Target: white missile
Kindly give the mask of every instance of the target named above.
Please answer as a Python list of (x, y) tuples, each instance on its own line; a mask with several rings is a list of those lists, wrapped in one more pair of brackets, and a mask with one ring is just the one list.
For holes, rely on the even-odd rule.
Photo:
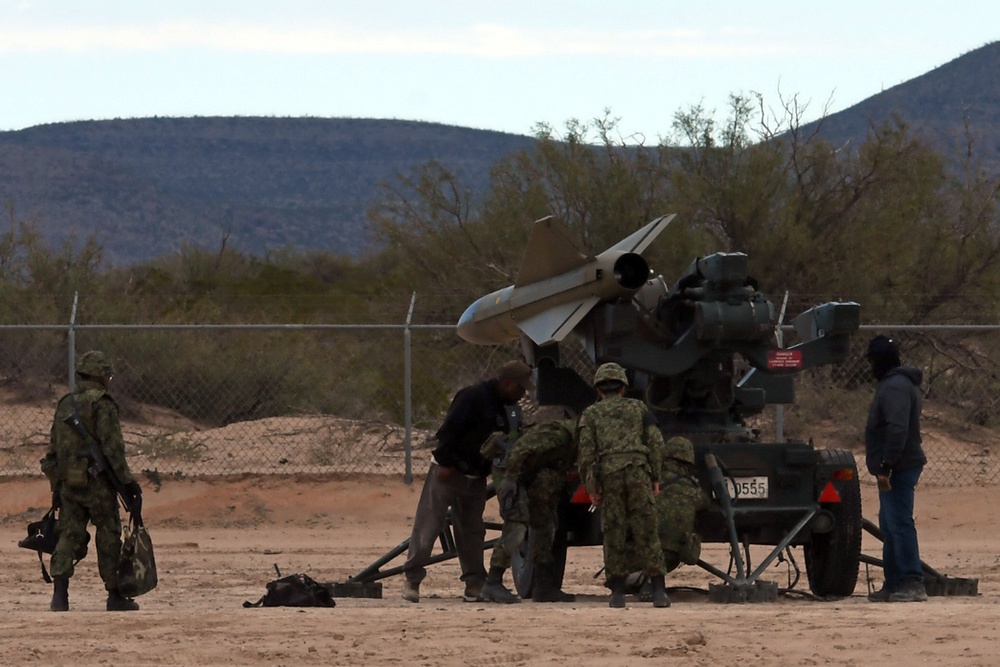
[(480, 298), (466, 309), (456, 326), (459, 336), (471, 343), (488, 345), (508, 343), (523, 333), (539, 346), (563, 340), (597, 304), (631, 297), (649, 278), (650, 271), (647, 261), (640, 255), (676, 216), (671, 214), (656, 219), (596, 256), (581, 251), (566, 226), (550, 216), (537, 221), (532, 228), (516, 283)]

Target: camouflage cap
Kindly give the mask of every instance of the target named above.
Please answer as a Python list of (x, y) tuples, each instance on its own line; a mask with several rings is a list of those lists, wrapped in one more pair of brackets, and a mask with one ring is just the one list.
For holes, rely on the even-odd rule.
[(87, 376), (104, 378), (109, 377), (114, 374), (114, 369), (110, 360), (103, 352), (96, 350), (84, 352), (77, 360), (75, 369), (77, 374)]
[(624, 368), (617, 363), (609, 362), (601, 365), (596, 371), (594, 378), (594, 386), (607, 382), (617, 382), (629, 387), (629, 382)]
[(501, 381), (510, 381), (514, 382), (527, 391), (534, 390), (533, 373), (532, 368), (523, 362), (517, 360), (513, 360), (504, 364), (500, 369), (497, 377)]

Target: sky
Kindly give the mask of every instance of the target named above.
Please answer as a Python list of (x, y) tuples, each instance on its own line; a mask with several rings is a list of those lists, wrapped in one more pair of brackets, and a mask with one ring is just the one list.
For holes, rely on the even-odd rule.
[(794, 98), (807, 121), (844, 109), (1000, 38), (996, 4), (985, 0), (744, 1), (728, 0), (201, 0), (0, 0), (0, 131), (75, 120), (177, 116), (347, 117), (416, 120), (530, 135), (539, 122), (560, 129), (571, 119), (586, 122), (610, 112), (624, 141), (654, 142), (670, 136), (674, 115), (698, 105), (724, 119), (730, 95), (760, 93), (770, 109)]

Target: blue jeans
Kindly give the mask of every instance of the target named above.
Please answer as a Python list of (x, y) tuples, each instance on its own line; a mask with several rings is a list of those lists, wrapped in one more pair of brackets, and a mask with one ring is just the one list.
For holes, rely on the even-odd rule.
[(879, 525), (883, 539), (883, 553), (885, 585), (890, 592), (899, 590), (904, 581), (923, 581), (923, 568), (920, 560), (917, 535), (913, 517), (915, 488), (924, 466), (893, 470), (891, 477), (891, 491), (879, 491)]

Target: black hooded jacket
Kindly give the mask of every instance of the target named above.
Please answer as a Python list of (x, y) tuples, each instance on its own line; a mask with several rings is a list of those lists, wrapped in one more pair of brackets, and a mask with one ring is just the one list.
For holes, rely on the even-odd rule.
[(919, 387), (922, 380), (922, 371), (915, 367), (898, 367), (890, 370), (878, 381), (865, 428), (866, 466), (872, 475), (885, 474), (886, 469), (902, 469), (924, 465), (927, 460), (921, 445), (920, 420), (922, 397)]

